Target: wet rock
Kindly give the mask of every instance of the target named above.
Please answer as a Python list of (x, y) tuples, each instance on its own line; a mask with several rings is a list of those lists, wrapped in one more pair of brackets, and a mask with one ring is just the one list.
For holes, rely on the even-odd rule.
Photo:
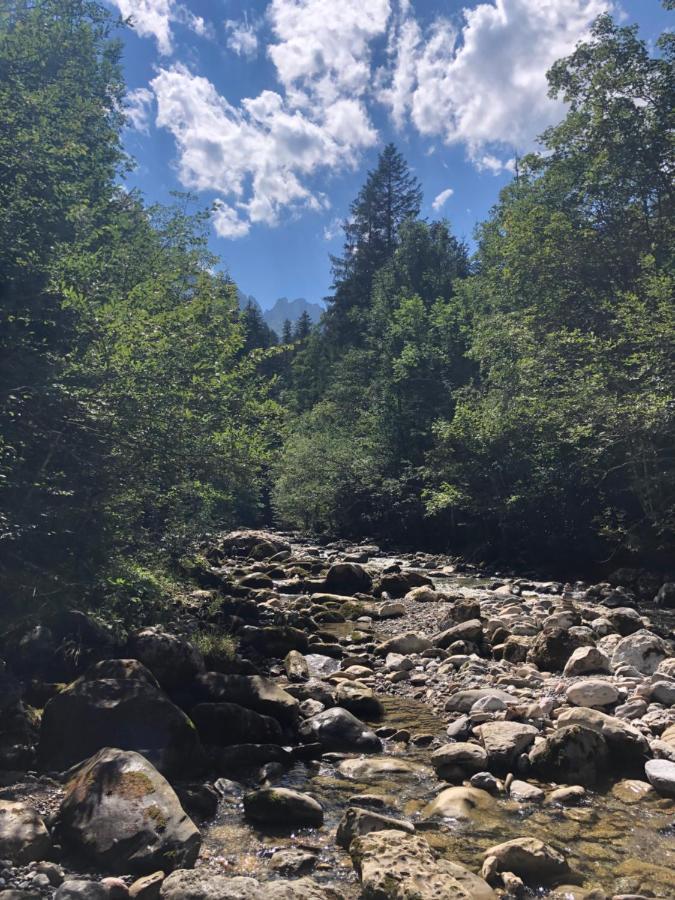
[(539, 779), (570, 784), (580, 784), (587, 787), (596, 785), (607, 773), (608, 750), (605, 739), (597, 732), (576, 724), (560, 728), (531, 750), (529, 756), (532, 773)]
[(647, 782), (634, 779), (623, 779), (615, 784), (612, 788), (612, 795), (620, 799), (623, 803), (632, 804), (641, 802), (647, 797), (654, 794), (654, 788)]
[(129, 888), (129, 895), (132, 900), (158, 900), (163, 882), (165, 878), (165, 873), (160, 870), (146, 876), (141, 877), (132, 883)]
[(565, 806), (575, 805), (582, 801), (586, 796), (586, 790), (583, 786), (577, 785), (572, 785), (560, 788), (557, 788), (549, 793), (546, 802), (550, 804), (557, 804)]
[(269, 787), (251, 792), (244, 797), (244, 808), (247, 819), (261, 826), (285, 827), (308, 826), (318, 827), (322, 825), (324, 816), (322, 807), (318, 802), (308, 795), (297, 791), (278, 787)]
[(641, 765), (649, 751), (649, 746), (647, 740), (637, 729), (618, 717), (611, 716), (598, 710), (583, 707), (563, 711), (559, 716), (556, 722), (556, 727), (564, 727), (576, 724), (588, 729), (595, 731), (603, 737), (607, 743), (614, 768), (621, 771), (627, 766), (637, 764)]
[(430, 578), (419, 573), (408, 571), (409, 572), (389, 573), (383, 574), (379, 582), (376, 593), (381, 594), (385, 593), (391, 597), (397, 599), (406, 597), (410, 591), (418, 587), (423, 587), (427, 586), (433, 589), (433, 583)]
[(586, 679), (573, 684), (566, 690), (566, 697), (572, 705), (584, 707), (601, 707), (615, 704), (619, 698), (619, 693), (611, 683), (605, 680), (596, 678), (597, 679)]
[(498, 721), (482, 724), (477, 730), (478, 735), (486, 751), (489, 770), (503, 774), (512, 769), (518, 756), (529, 748), (539, 732), (534, 726), (518, 722)]
[(110, 900), (110, 895), (108, 890), (105, 885), (94, 881), (75, 879), (66, 881), (60, 886), (55, 895), (54, 900)]
[(476, 787), (457, 786), (445, 789), (432, 801), (424, 808), (422, 815), (424, 819), (437, 818), (448, 818), (464, 820), (473, 820), (477, 813), (486, 812), (494, 809), (494, 798), (486, 791)]
[(353, 839), (373, 832), (393, 829), (403, 831), (410, 834), (414, 833), (415, 829), (413, 824), (406, 820), (400, 820), (365, 809), (354, 807), (348, 807), (338, 825), (336, 836), (336, 841), (339, 846), (348, 849)]
[(541, 802), (544, 798), (544, 791), (540, 788), (525, 781), (514, 779), (511, 783), (509, 789), (509, 795), (511, 799), (522, 802)]
[(380, 739), (362, 722), (348, 711), (340, 707), (334, 707), (303, 721), (300, 726), (299, 731), (301, 738), (307, 742), (315, 742), (320, 744), (325, 751), (346, 751), (377, 752), (381, 750), (382, 746)]
[(659, 759), (648, 760), (645, 766), (645, 773), (649, 782), (657, 792), (666, 796), (675, 797), (675, 762)]
[(446, 860), (436, 860), (427, 842), (417, 835), (410, 835), (397, 830), (386, 830), (372, 833), (355, 839), (350, 846), (350, 854), (361, 881), (363, 898), (369, 900), (447, 900), (452, 897), (461, 900), (495, 900), (495, 895), (485, 881), (462, 867)]
[(569, 677), (597, 673), (608, 673), (610, 670), (610, 662), (608, 657), (600, 650), (596, 647), (592, 646), (586, 646), (575, 649), (565, 665), (563, 672), (564, 675)]
[(213, 874), (207, 870), (179, 870), (170, 875), (163, 883), (160, 896), (162, 900), (343, 900), (342, 892), (319, 884), (311, 878), (301, 878), (292, 882), (280, 881), (261, 882), (256, 879), (243, 876), (229, 877)]
[(304, 655), (297, 650), (290, 650), (284, 660), (284, 665), (288, 679), (293, 682), (300, 682), (309, 680), (309, 667)]
[(612, 656), (612, 667), (616, 670), (619, 666), (626, 665), (633, 667), (643, 674), (649, 675), (655, 672), (658, 666), (668, 655), (668, 649), (664, 641), (656, 635), (646, 629), (642, 629), (624, 638), (617, 644)]
[(188, 641), (168, 633), (157, 627), (152, 627), (143, 630), (134, 635), (131, 641), (134, 657), (149, 669), (163, 687), (170, 689), (184, 685), (205, 669), (203, 658), (197, 649)]
[(149, 873), (161, 869), (167, 872), (179, 867), (192, 866), (197, 858), (201, 842), (199, 831), (185, 813), (170, 785), (144, 757), (137, 753), (108, 748), (102, 750), (86, 763), (69, 783), (59, 813), (59, 828), (63, 841), (75, 852), (108, 871), (123, 873)]
[(43, 820), (33, 808), (25, 803), (6, 800), (0, 800), (0, 859), (6, 859), (21, 865), (43, 858), (49, 854), (51, 847), (51, 842), (49, 834)]
[(246, 743), (283, 743), (282, 729), (276, 719), (253, 711), (233, 703), (202, 703), (191, 709), (191, 717), (197, 728), (203, 743), (224, 746)]
[(299, 713), (298, 709), (299, 703), (297, 699), (268, 679), (261, 676), (229, 675), (213, 672), (209, 672), (197, 677), (196, 682), (197, 692), (204, 701), (234, 703), (276, 719), (283, 724), (294, 725), (297, 721)]
[(527, 660), (537, 666), (538, 670), (552, 672), (562, 672), (568, 660), (572, 654), (579, 646), (588, 645), (592, 643), (591, 639), (571, 635), (569, 631), (561, 628), (554, 628), (540, 632), (536, 637), (528, 653)]
[(277, 850), (270, 859), (270, 869), (280, 875), (297, 877), (297, 876), (309, 874), (316, 866), (318, 859), (316, 854), (304, 850), (293, 848)]
[(431, 762), (439, 777), (452, 782), (458, 782), (474, 774), (485, 770), (487, 763), (487, 754), (484, 748), (477, 744), (465, 742), (456, 742), (458, 743), (445, 744), (432, 753)]
[(568, 863), (562, 854), (549, 845), (536, 838), (520, 837), (490, 848), (485, 854), (483, 873), (502, 872), (511, 872), (518, 876), (527, 884), (533, 886), (554, 884), (570, 878), (571, 873)]
[(383, 713), (383, 706), (371, 688), (357, 681), (352, 682), (344, 681), (338, 685), (336, 693), (336, 702), (342, 707), (357, 716), (362, 716), (369, 719), (380, 719)]
[(354, 563), (336, 563), (329, 568), (325, 581), (326, 590), (340, 594), (370, 593), (372, 587), (372, 578), (369, 574), (361, 565)]
[(374, 757), (347, 759), (339, 763), (338, 770), (345, 777), (366, 783), (373, 779), (384, 778), (390, 779), (396, 776), (411, 777), (420, 777), (432, 774), (431, 769), (420, 763), (393, 756), (384, 756), (382, 757)]
[(433, 642), (423, 636), (409, 631), (408, 633), (397, 636), (387, 640), (377, 646), (375, 652), (380, 656), (386, 657), (389, 653), (396, 653), (404, 655), (419, 653), (431, 647)]
[(150, 683), (142, 679), (89, 679), (85, 676), (74, 682), (47, 703), (42, 717), (39, 747), (39, 760), (43, 769), (64, 770), (107, 746), (116, 746), (122, 749), (139, 751), (150, 758), (164, 772), (191, 770), (200, 765), (202, 757), (197, 733), (186, 715)]
[(447, 711), (464, 712), (469, 712), (476, 702), (485, 698), (495, 699), (501, 701), (505, 706), (516, 705), (520, 702), (516, 696), (500, 689), (494, 688), (479, 688), (473, 689), (462, 690), (455, 692), (447, 702), (445, 707)]
[(252, 572), (239, 579), (238, 586), (248, 591), (263, 590), (272, 590), (274, 587), (273, 579), (267, 575), (261, 572)]

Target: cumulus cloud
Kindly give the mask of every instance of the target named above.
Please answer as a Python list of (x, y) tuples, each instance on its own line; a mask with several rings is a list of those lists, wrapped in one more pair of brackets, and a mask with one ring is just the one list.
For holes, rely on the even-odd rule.
[(124, 18), (130, 18), (135, 29), (140, 37), (150, 37), (156, 40), (159, 52), (163, 55), (170, 55), (173, 50), (173, 37), (171, 27), (173, 23), (185, 25), (200, 36), (206, 36), (211, 32), (203, 17), (194, 15), (186, 6), (173, 0), (108, 0), (116, 7)]
[(463, 143), (477, 167), (492, 171), (512, 168), (512, 162), (494, 156), (494, 147), (501, 145), (519, 149), (529, 149), (536, 135), (562, 115), (562, 107), (547, 96), (546, 72), (555, 60), (569, 53), (586, 34), (593, 19), (611, 6), (610, 0), (495, 0), (464, 8), (462, 27), (440, 16), (423, 32), (410, 9), (389, 40), (395, 59), (379, 97), (389, 108), (396, 124), (401, 127), (409, 120), (421, 134), (440, 137), (448, 144)]
[(130, 127), (140, 132), (147, 134), (149, 129), (149, 120), (150, 110), (154, 97), (152, 91), (147, 88), (142, 87), (128, 92), (125, 98), (124, 111)]
[(238, 55), (248, 59), (252, 59), (256, 57), (258, 52), (258, 46), (257, 27), (246, 19), (239, 21), (228, 19), (224, 23), (228, 36), (226, 41), (228, 48)]
[(438, 212), (453, 195), (455, 191), (451, 188), (447, 188), (441, 192), (436, 196), (432, 202), (432, 208)]

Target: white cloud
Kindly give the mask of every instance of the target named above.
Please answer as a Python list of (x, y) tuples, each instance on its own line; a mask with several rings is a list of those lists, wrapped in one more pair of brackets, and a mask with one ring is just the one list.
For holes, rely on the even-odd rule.
[(124, 18), (131, 18), (133, 26), (140, 37), (153, 37), (156, 41), (159, 52), (163, 55), (170, 55), (173, 50), (173, 37), (171, 27), (173, 23), (182, 24), (201, 36), (210, 36), (210, 28), (202, 17), (194, 15), (185, 5), (174, 0), (108, 0), (111, 4), (117, 7)]
[(140, 132), (147, 134), (148, 132), (150, 108), (154, 98), (153, 92), (146, 88), (142, 87), (128, 92), (125, 98), (124, 112), (128, 119), (130, 127)]
[(224, 22), (228, 36), (226, 41), (228, 48), (238, 55), (248, 59), (252, 59), (256, 57), (258, 52), (258, 40), (256, 26), (245, 19), (242, 21), (237, 21), (229, 19)]
[(325, 209), (327, 199), (308, 185), (309, 177), (321, 169), (336, 170), (355, 164), (360, 149), (371, 145), (377, 138), (359, 101), (342, 99), (316, 118), (291, 107), (279, 93), (266, 90), (256, 97), (243, 100), (239, 107), (232, 106), (206, 78), (195, 75), (181, 64), (159, 70), (151, 85), (157, 100), (157, 125), (173, 133), (178, 150), (178, 174), (182, 184), (192, 189), (215, 192), (223, 200), (215, 215), (215, 227), (219, 234), (230, 238), (244, 235), (252, 223), (277, 224), (283, 210), (296, 208)]
[(323, 229), (323, 239), (329, 242), (332, 241), (342, 233), (343, 227), (343, 220), (339, 218), (333, 218)]
[(455, 191), (451, 188), (447, 188), (441, 192), (436, 196), (432, 202), (432, 208), (438, 212), (453, 195)]
[(448, 144), (463, 143), (477, 167), (492, 171), (510, 169), (512, 162), (503, 162), (493, 153), (501, 145), (521, 150), (531, 147), (535, 137), (562, 114), (562, 106), (547, 96), (546, 72), (555, 60), (568, 54), (586, 34), (593, 19), (612, 5), (610, 0), (494, 0), (477, 4), (463, 11), (464, 21), (459, 31), (448, 19), (438, 18), (423, 33), (410, 12), (403, 19), (389, 45), (395, 48), (395, 62), (378, 96), (389, 108), (395, 123), (401, 128), (409, 119), (422, 135), (439, 136)]
[(471, 158), (476, 168), (480, 171), (488, 171), (495, 175), (501, 174), (506, 171), (511, 172), (515, 172), (515, 158), (511, 158), (503, 160), (490, 153), (478, 153), (473, 153)]

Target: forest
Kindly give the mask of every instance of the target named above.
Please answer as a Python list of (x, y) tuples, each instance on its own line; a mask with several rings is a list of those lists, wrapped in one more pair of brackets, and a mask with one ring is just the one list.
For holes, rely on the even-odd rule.
[(524, 157), (469, 247), (454, 236), (450, 222), (421, 219), (421, 186), (396, 146), (385, 146), (350, 207), (342, 254), (332, 259), (333, 286), (322, 321), (314, 326), (306, 317), (276, 336), (254, 307), (239, 311), (236, 286), (207, 247), (211, 213), (186, 195), (176, 195), (169, 206), (150, 205), (124, 182), (133, 162), (123, 148), (125, 86), (121, 66), (120, 24), (103, 5), (87, 0), (6, 0), (0, 10), (0, 589), (6, 613), (71, 602), (144, 603), (195, 562), (195, 542), (211, 532), (241, 526), (273, 525), (325, 538), (369, 539), (391, 547), (442, 550), (540, 572), (602, 571), (622, 564), (666, 568), (675, 550), (675, 264), (673, 113), (675, 38), (666, 31), (654, 49), (606, 14), (596, 20), (590, 38), (548, 72), (550, 94), (565, 101), (567, 115), (540, 137), (539, 150)]

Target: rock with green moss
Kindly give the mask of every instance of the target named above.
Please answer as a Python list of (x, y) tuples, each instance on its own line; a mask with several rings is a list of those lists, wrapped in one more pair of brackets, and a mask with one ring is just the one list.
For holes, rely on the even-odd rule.
[(59, 814), (59, 833), (64, 844), (70, 850), (101, 869), (116, 874), (147, 874), (160, 870), (167, 872), (193, 866), (201, 845), (201, 834), (183, 809), (173, 789), (158, 771), (141, 754), (106, 747), (84, 764), (68, 784)]

